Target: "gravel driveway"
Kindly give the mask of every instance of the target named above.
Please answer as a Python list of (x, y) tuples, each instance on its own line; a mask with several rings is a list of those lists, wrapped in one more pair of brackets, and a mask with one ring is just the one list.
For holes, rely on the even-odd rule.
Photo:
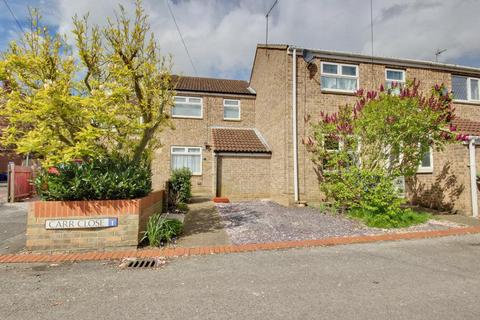
[(317, 239), (331, 237), (376, 234), (390, 232), (397, 232), (446, 229), (453, 226), (443, 222), (431, 221), (425, 224), (404, 229), (388, 230), (367, 227), (359, 222), (342, 217), (321, 213), (319, 209), (308, 207), (303, 208), (285, 207), (271, 201), (252, 201), (224, 204), (217, 204), (218, 211), (224, 222), (226, 230), (233, 244), (257, 243), (268, 242), (298, 240)]

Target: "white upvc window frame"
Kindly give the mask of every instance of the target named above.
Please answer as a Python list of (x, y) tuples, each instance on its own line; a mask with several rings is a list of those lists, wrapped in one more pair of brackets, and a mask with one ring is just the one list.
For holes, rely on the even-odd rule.
[[(405, 85), (406, 81), (406, 71), (403, 69), (386, 68), (385, 71), (385, 89), (390, 89), (390, 87), (386, 84), (389, 83), (396, 83), (403, 87)], [(402, 80), (393, 79), (389, 79), (388, 76), (388, 71), (399, 72), (403, 73), (402, 74)]]
[[(359, 81), (359, 65), (341, 63), (322, 61), (320, 68), (320, 83), (322, 77), (340, 78), (351, 79), (356, 79), (356, 90), (350, 90), (330, 88), (321, 88), (321, 91), (328, 92), (350, 93), (354, 93), (360, 88)], [(346, 75), (341, 74), (342, 66), (350, 67), (354, 67), (356, 71), (356, 76)], [(331, 65), (337, 65), (337, 74), (329, 73), (324, 73), (323, 68), (324, 64)]]
[[(223, 118), (224, 120), (233, 121), (241, 121), (241, 101), (238, 99), (223, 99)], [(225, 117), (225, 108), (236, 108), (234, 107), (238, 108), (238, 118), (229, 118)], [(233, 105), (226, 105), (226, 101), (234, 101), (238, 102), (238, 104), (237, 106)]]
[[(430, 166), (426, 167), (424, 165), (423, 167), (421, 161), (420, 163), (417, 170), (417, 173), (433, 173), (433, 165), (434, 167), (433, 158), (433, 148), (430, 147), (429, 150), (430, 162)], [(423, 160), (423, 157), (422, 158)]]
[[(454, 97), (453, 101), (464, 102), (476, 103), (480, 103), (480, 82), (480, 78), (472, 77), (465, 76), (456, 74), (451, 74), (452, 80), (452, 89)], [(459, 77), (466, 78), (467, 80), (467, 98), (466, 100), (462, 99), (456, 99), (455, 97), (455, 93), (453, 90), (453, 77)], [(479, 98), (479, 99), (472, 99), (471, 96), (471, 80), (475, 80), (478, 82)]]
[(174, 103), (176, 103), (175, 99), (177, 98), (181, 98), (186, 99), (186, 102), (181, 102), (179, 103), (193, 105), (198, 105), (198, 102), (190, 102), (190, 99), (199, 99), (200, 101), (200, 116), (192, 116), (178, 115), (174, 115), (173, 112), (173, 108), (175, 108), (175, 105), (173, 106), (171, 114), (172, 116), (172, 118), (178, 118), (197, 119), (203, 119), (203, 98), (199, 97), (191, 96), (175, 96), (174, 99)]
[[(173, 155), (186, 155), (184, 156), (191, 155), (199, 155), (200, 157), (200, 171), (198, 172), (192, 172), (192, 175), (197, 176), (201, 176), (203, 173), (203, 151), (202, 147), (198, 146), (180, 146), (174, 145), (176, 146), (171, 146), (170, 151), (170, 170), (174, 171), (173, 164)], [(188, 149), (199, 149), (199, 153), (190, 153), (189, 154)], [(174, 153), (174, 148), (184, 148), (184, 152), (175, 151)]]

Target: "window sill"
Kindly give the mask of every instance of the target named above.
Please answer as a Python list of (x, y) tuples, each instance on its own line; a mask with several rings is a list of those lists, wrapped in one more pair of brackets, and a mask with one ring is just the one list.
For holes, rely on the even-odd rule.
[(326, 94), (333, 94), (342, 95), (355, 96), (356, 91), (344, 91), (340, 90), (326, 89), (321, 89), (321, 93)]
[(416, 174), (433, 174), (433, 169), (420, 169), (418, 170), (417, 170)]
[(242, 120), (240, 119), (233, 119), (225, 118), (222, 120), (226, 121), (235, 122), (239, 122)]
[(456, 104), (461, 104), (476, 105), (480, 105), (480, 101), (461, 100), (453, 100), (452, 102)]
[(196, 117), (180, 116), (172, 116), (172, 119), (188, 119), (199, 120), (203, 120), (203, 117)]

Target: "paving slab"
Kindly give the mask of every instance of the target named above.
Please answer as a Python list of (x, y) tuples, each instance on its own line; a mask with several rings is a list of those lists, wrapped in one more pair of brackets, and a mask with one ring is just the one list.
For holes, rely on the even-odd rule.
[(231, 244), (229, 238), (224, 228), (224, 225), (221, 218), (216, 209), (214, 204), (209, 196), (194, 196), (189, 206), (190, 210), (186, 215), (184, 221), (184, 231), (182, 237), (177, 241), (177, 246), (184, 247), (195, 247), (218, 246)]

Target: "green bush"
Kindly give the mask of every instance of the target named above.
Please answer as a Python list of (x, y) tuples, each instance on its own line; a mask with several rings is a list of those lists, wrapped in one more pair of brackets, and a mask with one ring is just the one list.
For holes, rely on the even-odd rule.
[(425, 222), (429, 219), (429, 215), (416, 213), (409, 209), (401, 208), (405, 200), (399, 196), (391, 177), (387, 176), (382, 170), (377, 170), (373, 171), (361, 169), (356, 167), (352, 167), (347, 170), (338, 171), (329, 173), (330, 179), (322, 186), (328, 197), (334, 199), (337, 205), (342, 206), (343, 211), (347, 211), (348, 215), (352, 217), (361, 219), (367, 226), (383, 228), (393, 228), (406, 227), (416, 224)]
[(192, 175), (191, 171), (187, 168), (181, 168), (173, 171), (171, 177), (169, 181), (169, 200), (171, 206), (175, 208), (181, 203), (187, 203), (190, 199), (192, 195), (191, 192), (191, 179)]
[(147, 240), (149, 246), (159, 246), (163, 242), (170, 242), (173, 238), (178, 236), (182, 233), (183, 227), (182, 222), (176, 219), (165, 218), (160, 214), (157, 213), (149, 217), (147, 224), (146, 232), (143, 232), (144, 235), (140, 242)]
[(42, 200), (99, 200), (130, 199), (143, 197), (149, 194), (152, 189), (151, 174), (150, 166), (144, 161), (132, 161), (128, 159), (116, 157), (97, 159), (87, 161), (76, 161), (60, 164), (49, 169), (42, 169), (35, 178), (34, 183), (37, 193)]

